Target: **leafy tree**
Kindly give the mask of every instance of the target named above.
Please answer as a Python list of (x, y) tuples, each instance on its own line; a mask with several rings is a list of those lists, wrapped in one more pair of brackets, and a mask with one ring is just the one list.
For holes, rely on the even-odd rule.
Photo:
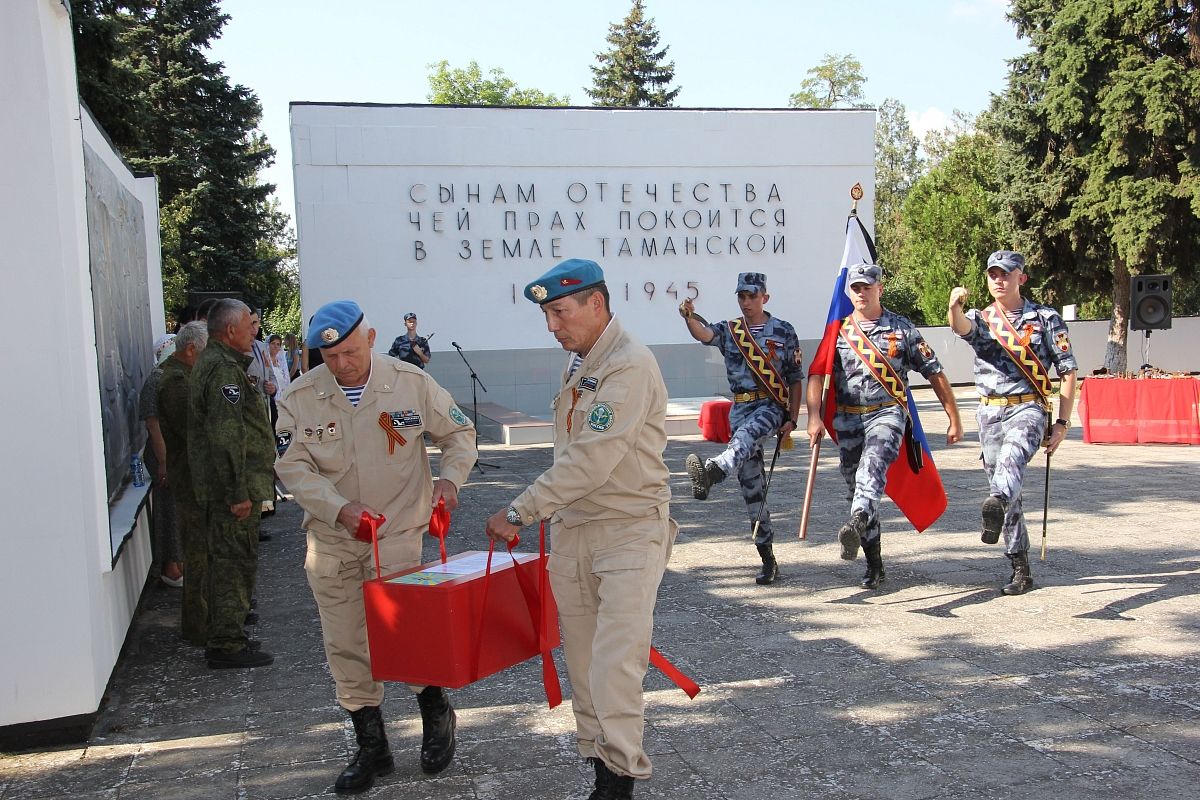
[(611, 24), (606, 40), (611, 49), (596, 55), (597, 65), (592, 66), (593, 87), (584, 89), (596, 106), (619, 107), (671, 107), (682, 87), (666, 88), (674, 79), (674, 62), (664, 63), (668, 47), (659, 48), (659, 35), (652, 18), (645, 18), (644, 0), (634, 0), (631, 10), (621, 24)]
[(905, 199), (902, 210), (906, 235), (900, 268), (901, 273), (915, 279), (919, 306), (927, 323), (940, 324), (944, 321), (947, 299), (952, 288), (961, 285), (970, 289), (972, 301), (987, 303), (986, 275), (983, 267), (990, 252), (1005, 246), (1013, 237), (1003, 214), (999, 192), (999, 165), (1002, 157), (999, 143), (986, 133), (977, 132), (957, 137), (942, 161), (916, 182)]
[(809, 76), (802, 82), (800, 90), (789, 97), (789, 106), (796, 108), (867, 108), (870, 104), (864, 103), (862, 86), (867, 81), (863, 75), (861, 63), (851, 55), (826, 54), (820, 64), (806, 71)]
[(218, 0), (73, 0), (72, 8), (81, 95), (133, 170), (153, 173), (158, 178), (165, 303), (170, 307), (182, 307), (188, 290), (239, 291), (252, 306), (269, 306), (281, 284), (278, 253), (266, 244), (277, 242), (287, 229), (287, 217), (268, 202), (275, 186), (258, 182), (258, 172), (272, 162), (276, 153), (256, 129), (262, 114), (258, 99), (247, 87), (230, 83), (221, 63), (209, 61), (205, 53), (230, 18), (220, 12)]
[(1104, 366), (1122, 372), (1126, 370), (1130, 274), (1169, 273), (1188, 280), (1196, 275), (1200, 238), (1200, 81), (1200, 12), (1191, 0), (1120, 0), (1108, 4), (1085, 0), (1014, 0), (1009, 17), (1033, 49), (1011, 62), (1007, 90), (993, 102), (995, 129), (1012, 144), (1005, 180), (1005, 199), (1032, 265), (1049, 273), (1051, 290), (1066, 297), (1088, 301), (1105, 289), (1111, 294), (1112, 314)]
[(566, 106), (570, 104), (569, 96), (559, 98), (553, 94), (547, 94), (535, 89), (520, 89), (513, 80), (507, 77), (502, 69), (494, 68), (489, 71), (490, 79), (485, 77), (476, 61), (471, 61), (465, 69), (452, 69), (446, 60), (427, 66), (431, 71), (428, 77), (430, 89), (427, 99), (431, 104), (460, 105), (471, 105)]
[(888, 271), (888, 307), (911, 318), (916, 308), (916, 281), (906, 279), (899, 270), (905, 232), (902, 215), (902, 205), (911, 188), (924, 172), (924, 161), (920, 154), (920, 145), (908, 122), (905, 107), (898, 100), (886, 99), (878, 107), (875, 147), (875, 201), (874, 205), (875, 241), (880, 262)]

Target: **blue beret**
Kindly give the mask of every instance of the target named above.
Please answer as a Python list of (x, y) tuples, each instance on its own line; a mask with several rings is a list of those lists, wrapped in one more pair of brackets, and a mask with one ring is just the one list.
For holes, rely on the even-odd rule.
[(847, 286), (852, 286), (861, 283), (869, 285), (873, 285), (879, 282), (882, 277), (882, 270), (878, 265), (863, 263), (850, 266), (848, 270), (847, 281)]
[(604, 275), (599, 265), (594, 261), (582, 259), (569, 259), (559, 263), (542, 276), (525, 287), (524, 294), (531, 301), (541, 305), (566, 296), (598, 286), (604, 282)]
[(766, 279), (764, 273), (754, 272), (739, 273), (736, 292), (741, 292), (745, 291), (756, 294), (766, 292)]
[(987, 261), (987, 268), (998, 267), (1007, 272), (1018, 270), (1024, 271), (1025, 267), (1025, 259), (1021, 254), (1014, 251), (1006, 250), (1001, 250), (995, 252), (990, 255)]
[(363, 312), (356, 302), (349, 300), (337, 300), (321, 306), (311, 318), (305, 342), (309, 348), (324, 348), (336, 345), (352, 333), (362, 321), (364, 316)]

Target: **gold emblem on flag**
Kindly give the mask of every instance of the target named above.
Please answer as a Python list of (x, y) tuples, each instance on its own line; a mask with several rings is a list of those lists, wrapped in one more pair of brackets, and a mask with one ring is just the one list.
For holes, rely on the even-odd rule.
[(546, 299), (548, 292), (546, 288), (540, 285), (535, 284), (530, 289), (530, 293), (537, 302), (540, 302)]
[(327, 328), (321, 332), (321, 337), (324, 342), (329, 343), (335, 342), (338, 338), (338, 333), (336, 329), (332, 328)]

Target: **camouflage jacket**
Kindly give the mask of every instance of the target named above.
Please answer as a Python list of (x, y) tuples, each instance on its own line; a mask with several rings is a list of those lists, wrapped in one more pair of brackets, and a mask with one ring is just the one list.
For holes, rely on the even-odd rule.
[(248, 500), (258, 501), (273, 498), (274, 439), (269, 419), (264, 412), (261, 396), (251, 383), (245, 371), (251, 358), (235, 351), (220, 340), (211, 338), (191, 374), (188, 432), (188, 456), (197, 502), (211, 506), (226, 507)]
[(190, 398), (190, 383), (191, 367), (174, 357), (169, 357), (163, 365), (157, 391), (157, 409), (160, 427), (166, 448), (168, 481), (176, 499), (195, 506), (196, 501), (188, 458), (188, 422)]
[[(789, 387), (803, 380), (804, 374), (802, 365), (803, 355), (800, 349), (798, 337), (792, 325), (767, 313), (767, 320), (761, 332), (752, 336), (767, 356), (785, 384)], [(724, 357), (730, 389), (734, 393), (754, 392), (760, 390), (760, 385), (730, 333), (726, 322), (712, 323), (707, 327), (715, 336), (706, 344), (720, 349)]]
[[(991, 335), (988, 324), (978, 309), (971, 309), (965, 313), (973, 329), (962, 337), (975, 351), (974, 372), (976, 386), (981, 395), (1017, 395), (1034, 393), (1035, 389), (1004, 349)], [(1055, 309), (1026, 300), (1014, 326), (1018, 332), (1028, 337), (1029, 345), (1047, 370), (1054, 369), (1060, 376), (1079, 369), (1072, 350), (1066, 324)]]
[[(920, 332), (908, 319), (885, 309), (872, 330), (863, 330), (871, 342), (884, 356), (906, 384), (909, 371), (917, 371), (927, 378), (944, 370), (930, 346), (924, 339)], [(838, 336), (833, 374), (837, 403), (845, 405), (868, 406), (889, 402), (891, 397), (879, 381), (870, 372), (844, 338)]]

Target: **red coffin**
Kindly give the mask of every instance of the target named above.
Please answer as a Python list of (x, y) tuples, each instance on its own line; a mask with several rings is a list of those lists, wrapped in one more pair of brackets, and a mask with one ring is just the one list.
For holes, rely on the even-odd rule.
[(467, 551), (439, 561), (364, 582), (363, 591), (373, 677), (381, 680), (459, 688), (550, 650), (560, 644), (556, 607), (544, 575), (546, 555), (497, 552), (492, 557), (491, 575), (486, 575), (487, 551)]

